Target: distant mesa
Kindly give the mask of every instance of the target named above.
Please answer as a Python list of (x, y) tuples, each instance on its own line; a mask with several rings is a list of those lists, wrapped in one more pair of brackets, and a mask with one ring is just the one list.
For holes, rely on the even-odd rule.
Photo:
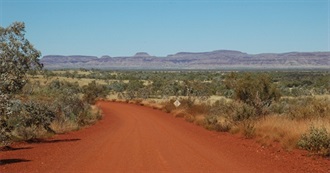
[(77, 55), (64, 56), (60, 55), (47, 55), (42, 58), (41, 61), (57, 63), (82, 63), (91, 61), (99, 59), (95, 56), (91, 56)]
[(101, 56), (101, 60), (102, 59), (112, 58), (108, 55), (105, 55)]
[(150, 56), (147, 52), (139, 52), (132, 56), (112, 57), (105, 55), (100, 58), (93, 56), (73, 55), (75, 56), (49, 55), (45, 56), (40, 60), (46, 69), (65, 69), (84, 68), (89, 69), (93, 68), (102, 69), (150, 69), (169, 70), (173, 69), (178, 70), (185, 70), (202, 69), (206, 70), (217, 69), (223, 70), (230, 69), (281, 69), (287, 70), (288, 69), (323, 69), (330, 70), (330, 52), (298, 52), (276, 53), (248, 54), (243, 52), (232, 50), (215, 50), (217, 51), (203, 52), (181, 52), (163, 57)]
[(150, 57), (150, 55), (148, 53), (144, 52), (139, 52), (134, 55), (136, 57)]

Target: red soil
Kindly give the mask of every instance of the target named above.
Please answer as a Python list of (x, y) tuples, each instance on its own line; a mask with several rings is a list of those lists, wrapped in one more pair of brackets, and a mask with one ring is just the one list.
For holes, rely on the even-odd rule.
[(95, 125), (78, 131), (62, 135), (58, 135), (38, 143), (21, 143), (13, 145), (11, 149), (4, 151), (0, 151), (0, 173), (13, 172), (126, 172), (241, 172), (291, 172), (330, 172), (330, 160), (323, 158), (314, 158), (302, 155), (306, 152), (298, 151), (287, 152), (277, 148), (263, 148), (252, 140), (248, 140), (225, 133), (220, 133), (209, 131), (181, 119), (175, 118), (166, 113), (149, 108), (130, 104), (106, 102), (102, 101), (97, 104), (103, 110), (104, 118)]

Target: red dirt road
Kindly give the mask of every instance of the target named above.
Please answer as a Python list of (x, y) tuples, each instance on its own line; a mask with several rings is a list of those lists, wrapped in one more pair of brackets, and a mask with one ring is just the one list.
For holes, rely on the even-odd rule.
[(218, 133), (209, 131), (160, 111), (145, 107), (130, 104), (106, 102), (98, 102), (99, 107), (103, 110), (104, 118), (95, 125), (76, 132), (56, 136), (50, 139), (37, 143), (22, 143), (13, 145), (11, 150), (5, 151), (0, 151), (0, 173), (13, 172), (103, 172), (181, 172), (214, 172), (218, 173), (225, 172), (249, 172), (254, 173), (263, 172), (289, 173), (300, 172), (330, 172), (330, 163), (329, 159), (312, 158), (305, 156), (300, 151), (286, 152), (273, 148), (268, 149), (261, 147), (252, 140), (247, 140), (225, 133)]

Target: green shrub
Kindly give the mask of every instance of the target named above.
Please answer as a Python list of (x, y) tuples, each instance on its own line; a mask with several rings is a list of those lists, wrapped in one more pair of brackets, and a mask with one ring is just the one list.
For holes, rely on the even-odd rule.
[(292, 106), (289, 101), (289, 99), (281, 99), (280, 101), (272, 103), (270, 107), (269, 106), (269, 110), (271, 113), (280, 114), (287, 114), (290, 107), (291, 106)]
[(1, 143), (7, 145), (8, 143), (9, 136), (13, 128), (8, 125), (8, 119), (13, 115), (11, 109), (12, 103), (16, 94), (20, 92), (27, 82), (28, 77), (27, 74), (30, 70), (39, 70), (42, 68), (42, 64), (39, 63), (40, 52), (34, 48), (32, 44), (25, 38), (25, 24), (21, 22), (15, 22), (6, 28), (0, 27), (0, 94), (0, 135)]
[(43, 128), (49, 132), (54, 133), (55, 133), (49, 126), (54, 119), (55, 117), (55, 112), (54, 112), (51, 110), (49, 108), (46, 104), (33, 101), (30, 101), (24, 104), (24, 106), (25, 111), (24, 111), (26, 114), (25, 127), (30, 127), (34, 125), (35, 126), (39, 128)]
[(38, 134), (39, 131), (42, 131), (50, 133), (56, 133), (50, 127), (51, 122), (55, 119), (55, 113), (44, 103), (36, 101), (30, 100), (24, 103), (19, 100), (14, 100), (16, 101), (12, 102), (11, 109), (12, 113), (10, 117), (8, 118), (7, 122), (7, 126), (10, 130), (10, 133), (8, 133), (8, 136), (13, 139), (20, 139), (27, 140), (39, 137)]
[(234, 91), (234, 96), (233, 94), (234, 99), (241, 101), (255, 108), (255, 114), (259, 116), (265, 114), (265, 108), (269, 107), (273, 101), (278, 101), (281, 96), (279, 91), (276, 86), (272, 83), (270, 75), (254, 73), (256, 74), (248, 73), (244, 73), (241, 77), (234, 73), (226, 76), (225, 83), (228, 89)]
[(108, 91), (104, 85), (99, 85), (95, 82), (97, 81), (92, 81), (92, 82), (88, 84), (89, 85), (83, 87), (83, 94), (84, 92), (83, 100), (90, 104), (94, 104), (96, 101), (96, 99), (101, 97), (102, 98), (106, 97), (106, 96), (108, 93)]
[(240, 103), (242, 104), (237, 104), (236, 109), (235, 107), (235, 112), (232, 117), (232, 120), (236, 122), (247, 120), (252, 119), (250, 118), (255, 118), (256, 116), (256, 109), (254, 107), (244, 103)]
[(7, 145), (12, 140), (28, 140), (48, 136), (57, 132), (62, 132), (77, 129), (81, 126), (83, 126), (94, 123), (97, 120), (101, 118), (101, 114), (96, 111), (91, 109), (91, 105), (81, 97), (83, 90), (77, 83), (73, 83), (55, 80), (44, 86), (37, 83), (29, 83), (23, 88), (22, 92), (17, 94), (8, 104), (8, 112), (11, 115), (1, 121), (6, 128), (1, 128), (0, 140), (2, 141), (2, 144)]
[(308, 132), (302, 135), (299, 141), (298, 142), (298, 146), (303, 149), (305, 149), (314, 153), (325, 155), (330, 155), (330, 133), (324, 127), (322, 128), (317, 128), (313, 126), (311, 126)]

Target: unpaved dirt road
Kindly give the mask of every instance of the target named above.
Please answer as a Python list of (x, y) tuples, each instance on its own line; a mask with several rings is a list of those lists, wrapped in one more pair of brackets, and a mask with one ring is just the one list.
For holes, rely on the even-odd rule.
[(10, 150), (0, 152), (0, 173), (13, 172), (57, 172), (61, 173), (74, 172), (130, 172), (148, 172), (152, 173), (175, 172), (181, 173), (210, 172), (220, 173), (241, 172), (251, 173), (280, 172), (286, 173), (303, 172), (330, 172), (330, 162), (326, 159), (315, 159), (302, 155), (302, 151), (287, 152), (273, 148), (263, 148), (252, 140), (248, 140), (225, 133), (219, 133), (208, 131), (200, 127), (157, 110), (136, 105), (120, 103), (104, 102), (98, 102), (99, 107), (103, 110), (104, 118), (95, 125), (72, 133), (61, 135), (36, 143), (21, 143), (13, 145)]

